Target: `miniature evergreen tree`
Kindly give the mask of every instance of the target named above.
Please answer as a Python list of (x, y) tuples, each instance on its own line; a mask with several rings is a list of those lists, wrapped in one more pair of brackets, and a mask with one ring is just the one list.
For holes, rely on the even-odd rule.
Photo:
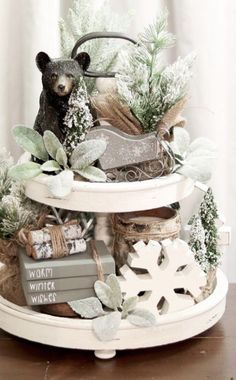
[(208, 272), (209, 268), (209, 262), (207, 261), (206, 252), (207, 252), (205, 242), (205, 233), (201, 220), (200, 216), (197, 214), (192, 217), (192, 219), (190, 233), (190, 238), (188, 243), (190, 247), (192, 252), (194, 253), (196, 261), (200, 264), (201, 268), (206, 272)]
[(216, 268), (219, 264), (221, 257), (221, 253), (218, 248), (218, 234), (216, 224), (216, 220), (218, 217), (218, 212), (217, 208), (211, 188), (208, 188), (208, 190), (204, 197), (204, 198), (200, 206), (199, 213), (201, 220), (205, 233), (206, 258), (211, 268)]
[(75, 88), (72, 93), (68, 102), (69, 108), (65, 117), (64, 122), (66, 134), (63, 144), (67, 153), (69, 156), (79, 143), (85, 140), (86, 133), (93, 125), (93, 118), (89, 108), (89, 100), (85, 84), (82, 76), (78, 81)]

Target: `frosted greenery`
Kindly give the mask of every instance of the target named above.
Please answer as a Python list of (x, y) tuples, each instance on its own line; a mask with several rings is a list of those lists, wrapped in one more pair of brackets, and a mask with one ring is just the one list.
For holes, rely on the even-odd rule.
[(218, 247), (218, 233), (216, 223), (218, 217), (218, 213), (217, 206), (215, 202), (213, 193), (211, 188), (209, 188), (200, 206), (199, 213), (201, 220), (205, 233), (206, 258), (211, 268), (215, 268), (219, 265), (221, 258), (221, 253)]
[(192, 252), (194, 253), (196, 261), (200, 264), (201, 268), (206, 272), (208, 272), (210, 266), (208, 261), (207, 260), (206, 255), (205, 234), (204, 228), (203, 228), (200, 216), (195, 214), (191, 220), (190, 238), (188, 243), (190, 247)]
[(37, 220), (37, 217), (43, 207), (39, 203), (34, 202), (27, 198), (24, 193), (24, 189), (22, 185), (14, 181), (8, 176), (9, 170), (13, 164), (13, 159), (3, 148), (0, 152), (0, 190), (1, 188), (0, 197), (0, 238), (4, 239), (8, 239), (15, 235), (16, 232), (22, 228), (28, 225), (34, 225)]
[(64, 120), (65, 130), (65, 138), (63, 143), (66, 153), (70, 155), (79, 143), (85, 140), (86, 134), (93, 125), (93, 118), (89, 108), (89, 100), (85, 83), (83, 78), (81, 77), (75, 87), (70, 97), (68, 104), (69, 107), (66, 115)]
[(195, 57), (191, 54), (184, 58), (178, 58), (176, 62), (166, 67), (162, 66), (162, 54), (164, 50), (173, 46), (175, 38), (172, 34), (167, 32), (167, 18), (168, 14), (166, 10), (152, 25), (148, 26), (138, 38), (138, 44), (131, 47), (125, 51), (121, 52), (120, 59), (119, 74), (116, 75), (117, 79), (118, 92), (122, 101), (126, 103), (131, 109), (134, 114), (139, 120), (143, 126), (146, 133), (155, 130), (157, 123), (170, 108), (187, 93), (189, 80), (192, 74), (191, 68)]
[(217, 206), (215, 202), (213, 193), (211, 188), (209, 188), (205, 195), (201, 203), (198, 214), (195, 215), (190, 219), (189, 224), (191, 224), (189, 244), (192, 250), (195, 254), (195, 257), (205, 272), (209, 272), (209, 270), (217, 268), (220, 263), (222, 254), (218, 247), (218, 232), (216, 224), (216, 220), (218, 219), (218, 213)]
[[(79, 38), (90, 32), (107, 31), (125, 32), (129, 24), (130, 16), (130, 12), (127, 12), (127, 15), (119, 15), (113, 12), (111, 9), (109, 1), (106, 1), (99, 6), (97, 0), (75, 0), (72, 7), (69, 10), (66, 18), (59, 21), (60, 28), (61, 50), (64, 58), (70, 57), (72, 49)], [(116, 40), (114, 44), (114, 39), (95, 39), (84, 44), (77, 51), (87, 51), (91, 58), (91, 70), (100, 71), (109, 71), (115, 67), (118, 53), (121, 45)], [(85, 78), (86, 84), (89, 94), (91, 94), (95, 87), (95, 80), (91, 78)]]

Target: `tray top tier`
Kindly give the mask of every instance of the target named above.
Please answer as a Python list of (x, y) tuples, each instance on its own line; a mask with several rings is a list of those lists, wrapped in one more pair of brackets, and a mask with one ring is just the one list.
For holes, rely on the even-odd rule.
[(172, 174), (165, 177), (137, 182), (103, 183), (95, 183), (79, 181), (74, 181), (73, 190), (69, 195), (62, 199), (54, 198), (46, 186), (47, 176), (43, 174), (32, 180), (27, 181), (26, 186), (26, 195), (33, 200), (47, 205), (65, 209), (77, 211), (98, 212), (110, 213), (134, 211), (152, 209), (170, 204), (181, 200), (189, 195), (193, 191), (194, 183), (191, 179), (178, 174)]

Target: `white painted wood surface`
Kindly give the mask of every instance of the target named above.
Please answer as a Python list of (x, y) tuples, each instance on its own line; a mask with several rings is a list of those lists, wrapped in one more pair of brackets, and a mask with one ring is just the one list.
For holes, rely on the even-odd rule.
[[(137, 307), (146, 309), (152, 312), (158, 318), (159, 314), (171, 313), (185, 309), (195, 304), (195, 299), (200, 295), (202, 291), (201, 287), (205, 286), (207, 281), (205, 274), (195, 260), (194, 255), (191, 251), (187, 243), (180, 239), (171, 240), (167, 238), (160, 243), (151, 239), (146, 245), (142, 240), (133, 245), (135, 252), (128, 255), (128, 262), (129, 266), (125, 264), (120, 270), (122, 276), (118, 276), (122, 292), (127, 297), (137, 296), (140, 292), (145, 292), (139, 299)], [(144, 269), (148, 272), (144, 274), (136, 274), (132, 268)], [(179, 294), (174, 290), (182, 288), (191, 294)], [(156, 308), (163, 296), (165, 300), (158, 311)], [(158, 265), (158, 260), (162, 252), (164, 257), (160, 265)], [(178, 269), (184, 267), (181, 271)]]
[(98, 357), (114, 355), (114, 350), (132, 349), (156, 346), (167, 344), (183, 340), (198, 334), (210, 328), (220, 319), (224, 312), (226, 295), (228, 287), (228, 283), (224, 274), (218, 269), (217, 276), (217, 282), (214, 292), (205, 300), (185, 310), (169, 314), (159, 316), (157, 320), (157, 325), (153, 327), (143, 328), (133, 326), (126, 321), (122, 321), (121, 326), (115, 339), (109, 342), (100, 342), (93, 333), (91, 326), (91, 321), (86, 320), (55, 317), (33, 311), (27, 308), (21, 307), (7, 301), (0, 296), (0, 327), (4, 330), (14, 335), (28, 340), (59, 347), (71, 348), (89, 350), (95, 350)]
[(112, 212), (125, 212), (152, 209), (176, 202), (188, 196), (194, 190), (194, 182), (190, 179), (178, 174), (172, 174), (165, 177), (137, 182), (103, 183), (93, 183), (81, 181), (74, 181), (73, 190), (69, 195), (62, 199), (54, 198), (45, 184), (47, 177), (46, 175), (41, 175), (33, 180), (27, 181), (25, 194), (30, 198), (41, 203), (52, 206), (77, 211), (104, 212), (114, 213)]

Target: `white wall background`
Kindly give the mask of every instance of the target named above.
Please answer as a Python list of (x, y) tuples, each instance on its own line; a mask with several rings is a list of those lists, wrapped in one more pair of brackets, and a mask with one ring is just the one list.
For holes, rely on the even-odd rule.
[[(131, 8), (136, 11), (129, 33), (135, 36), (147, 23), (152, 21), (155, 15), (166, 5), (169, 10), (170, 30), (176, 34), (177, 38), (176, 48), (172, 50), (170, 59), (174, 59), (179, 55), (184, 55), (195, 49), (198, 56), (195, 67), (195, 75), (192, 81), (189, 101), (185, 113), (188, 119), (188, 126), (192, 136), (205, 136), (215, 140), (219, 148), (219, 159), (212, 182), (213, 188), (217, 198), (220, 210), (225, 214), (227, 221), (233, 228), (232, 237), (234, 232), (236, 209), (236, 176), (234, 170), (236, 163), (236, 98), (235, 94), (236, 82), (236, 67), (235, 63), (236, 55), (236, 2), (231, 0), (111, 0), (112, 8), (123, 15)], [(29, 126), (33, 125), (38, 108), (38, 100), (41, 88), (40, 74), (35, 65), (35, 56), (40, 49), (46, 51), (52, 56), (59, 56), (59, 41), (58, 20), (60, 16), (64, 16), (72, 2), (71, 0), (0, 0), (0, 49), (1, 53), (0, 68), (0, 146), (6, 146), (17, 157), (19, 153), (11, 137), (10, 130), (14, 124), (25, 124)], [(225, 256), (223, 265), (231, 281), (236, 281), (236, 244), (234, 239)]]

